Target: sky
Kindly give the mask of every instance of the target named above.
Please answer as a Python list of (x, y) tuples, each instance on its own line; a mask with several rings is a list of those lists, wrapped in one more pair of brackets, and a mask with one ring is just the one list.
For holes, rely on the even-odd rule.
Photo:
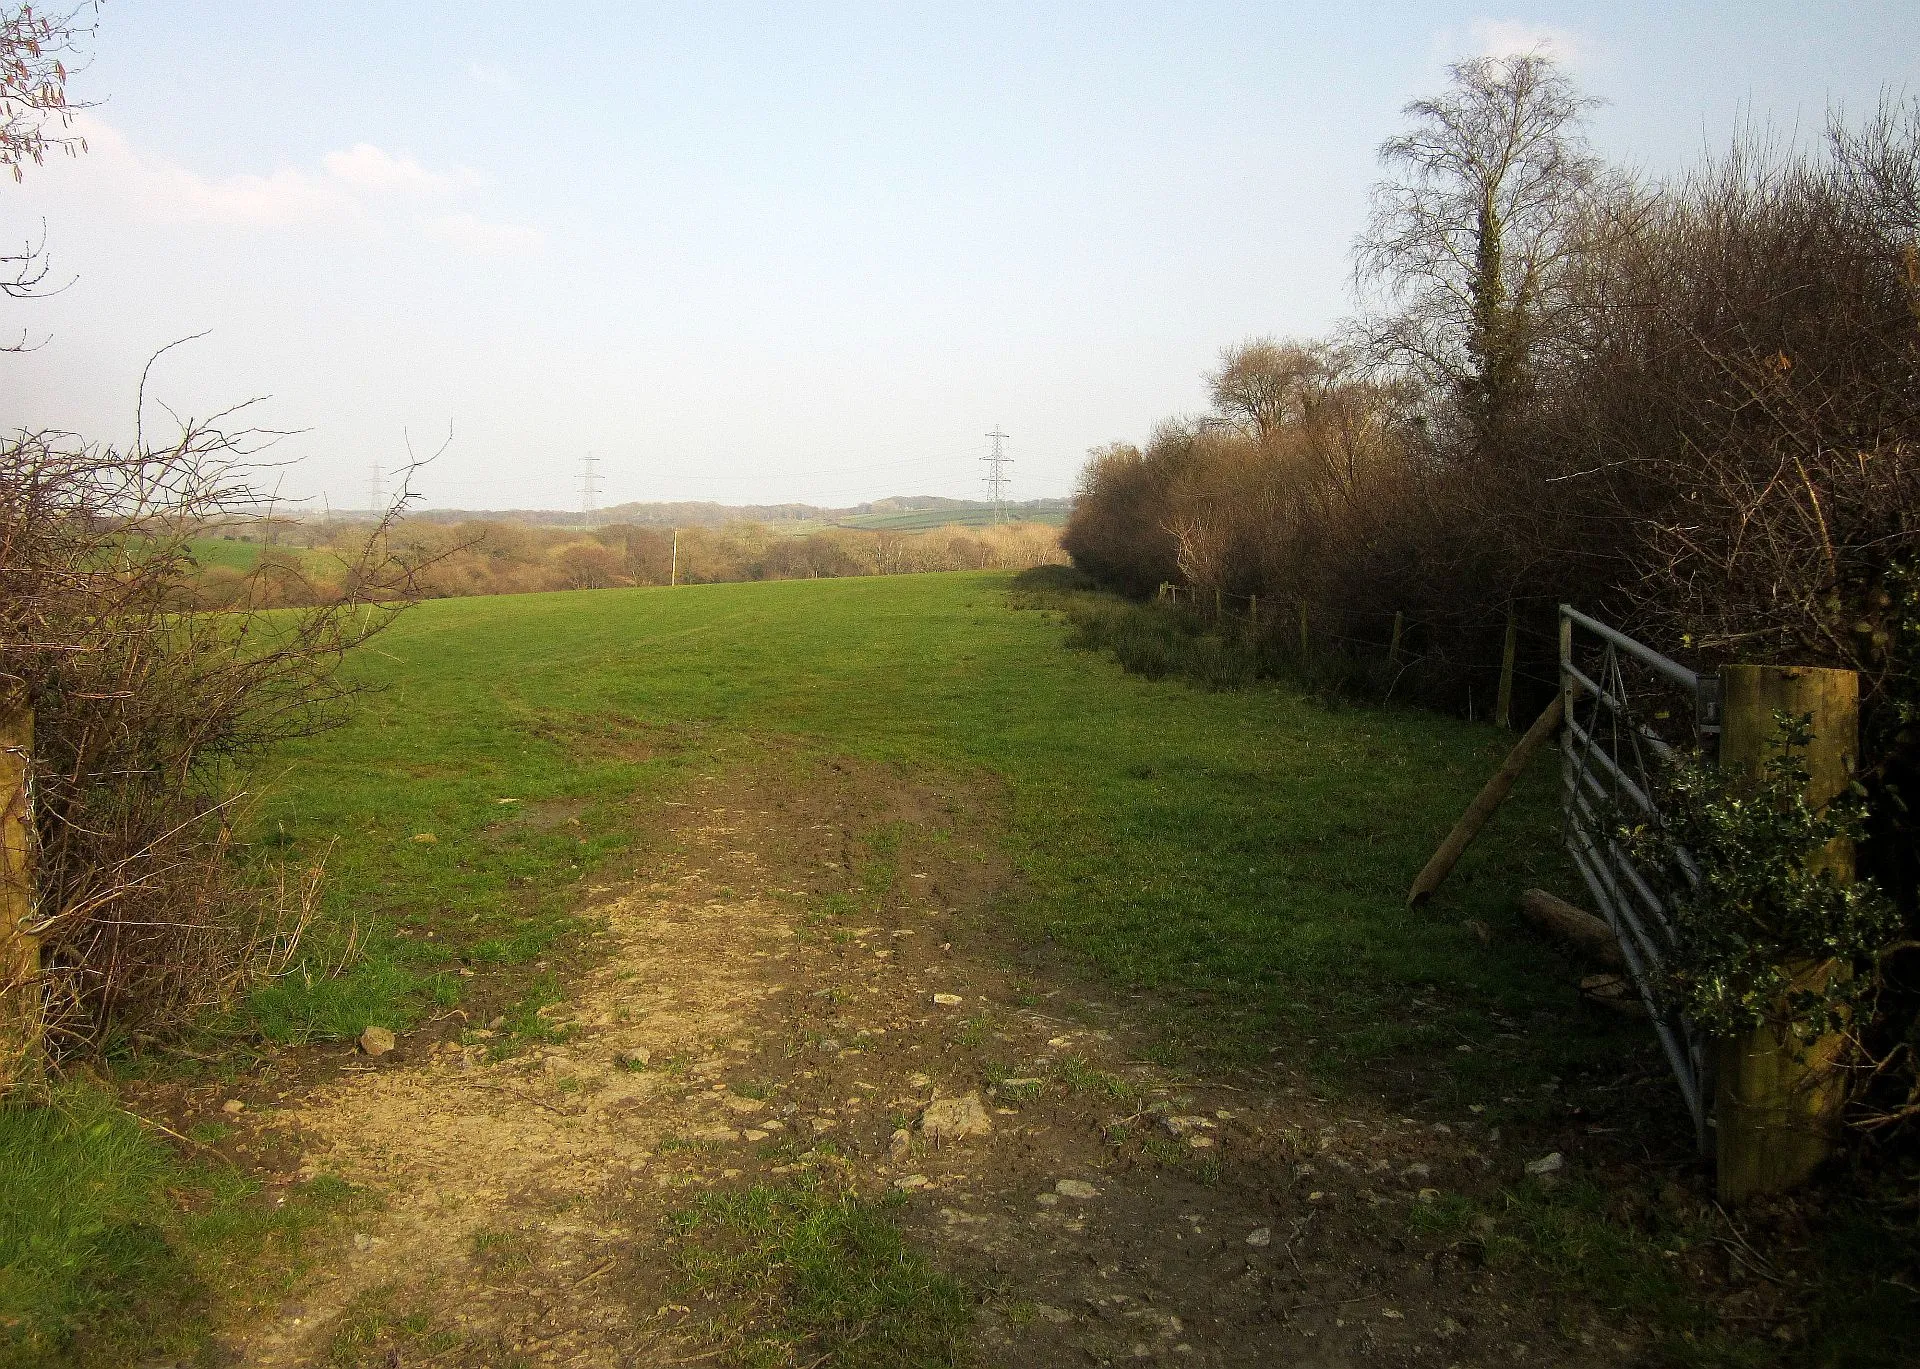
[(799, 501), (840, 507), (893, 494), (981, 497), (988, 431), (1008, 432), (1012, 499), (1068, 495), (1088, 449), (1205, 405), (1204, 375), (1222, 347), (1252, 336), (1323, 335), (1353, 309), (1348, 249), (1364, 222), (1377, 147), (1461, 57), (1545, 47), (1602, 106), (1588, 130), (1599, 152), (1653, 176), (1680, 169), (1758, 122), (1787, 137), (1816, 138), (1830, 108), (1869, 111), (1884, 94), (1920, 96), (1920, 34), (1907, 3), (1605, 3), (1491, 9), (1443, 4), (765, 4), (289, 3), (107, 0), (86, 66), (70, 82), (90, 151), (0, 185), (0, 231), (17, 243), (45, 235), (58, 295), (0, 303), (0, 327), (41, 345), (0, 361), (0, 427), (58, 427), (106, 442), (131, 438), (142, 369), (162, 346), (147, 383), (146, 434), (256, 398), (242, 419), (284, 433), (265, 483), (314, 507), (366, 508), (374, 470), (388, 488), (409, 455), (441, 454), (414, 478), (427, 507), (579, 509), (583, 456), (597, 458), (599, 506), (633, 500)]

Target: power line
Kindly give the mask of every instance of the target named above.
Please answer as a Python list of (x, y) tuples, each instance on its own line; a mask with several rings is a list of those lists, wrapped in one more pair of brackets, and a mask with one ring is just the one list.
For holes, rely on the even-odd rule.
[(596, 469), (598, 458), (589, 451), (582, 459), (581, 484), (582, 515), (589, 520), (596, 511), (599, 479)]
[(1005, 521), (1005, 494), (1011, 478), (1003, 469), (1012, 463), (1012, 458), (1005, 454), (1004, 444), (1010, 435), (1001, 432), (996, 424), (996, 429), (986, 435), (992, 442), (991, 451), (981, 459), (989, 465), (989, 473), (986, 479), (990, 502), (994, 510), (994, 522), (998, 524)]

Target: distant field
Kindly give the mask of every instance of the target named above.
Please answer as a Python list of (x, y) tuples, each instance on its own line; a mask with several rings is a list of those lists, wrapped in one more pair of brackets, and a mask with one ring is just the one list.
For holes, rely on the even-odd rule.
[(190, 552), (203, 568), (224, 567), (243, 572), (251, 570), (258, 561), (261, 549), (260, 544), (219, 538), (195, 538), (189, 545)]
[[(899, 513), (854, 515), (839, 520), (839, 526), (869, 530), (902, 531), (925, 531), (949, 526), (972, 527), (992, 526), (996, 520), (990, 507), (941, 510), (924, 510)], [(1009, 514), (1005, 521), (1041, 523), (1051, 526), (1064, 526), (1066, 513), (1060, 510), (1038, 510)]]
[[(226, 568), (244, 573), (253, 569), (259, 562), (263, 547), (258, 543), (218, 538), (196, 538), (189, 543), (190, 552), (203, 569)], [(278, 547), (277, 552), (296, 556), (309, 571), (324, 574), (337, 571), (340, 559), (330, 551), (301, 548)]]

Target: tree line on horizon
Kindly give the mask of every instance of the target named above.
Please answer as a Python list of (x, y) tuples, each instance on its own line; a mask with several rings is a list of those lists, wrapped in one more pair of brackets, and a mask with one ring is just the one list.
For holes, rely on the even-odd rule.
[[(922, 531), (833, 528), (795, 535), (750, 522), (672, 530), (617, 522), (589, 529), (547, 527), (498, 519), (451, 522), (399, 517), (381, 532), (384, 553), (412, 568), (412, 593), (422, 599), (589, 589), (993, 569), (1021, 570), (1065, 561), (1056, 526), (1024, 522), (982, 527), (952, 526)], [(242, 554), (223, 558), (218, 524), (196, 541), (198, 568), (184, 586), (194, 607), (213, 610), (303, 607), (350, 601), (361, 592), (352, 577), (368, 542), (368, 524), (352, 522), (300, 524), (282, 520), (275, 524), (275, 542), (253, 554), (248, 543), (234, 543)]]

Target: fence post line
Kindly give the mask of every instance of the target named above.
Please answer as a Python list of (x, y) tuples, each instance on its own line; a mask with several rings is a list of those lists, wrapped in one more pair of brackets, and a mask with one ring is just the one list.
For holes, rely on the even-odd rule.
[(37, 937), (25, 929), (32, 910), (31, 836), (28, 781), (33, 739), (33, 715), (22, 691), (0, 686), (0, 1097), (18, 1081), (35, 1073), (41, 1022), (36, 998), (39, 980), (39, 949)]
[(1512, 692), (1517, 652), (1517, 607), (1510, 602), (1507, 615), (1502, 654), (1502, 666), (1498, 690), (1495, 723), (1502, 729), (1510, 729)]
[[(1720, 1200), (1730, 1203), (1791, 1188), (1806, 1180), (1829, 1152), (1845, 1098), (1845, 1078), (1837, 1067), (1845, 1036), (1836, 1032), (1809, 1042), (1792, 1040), (1778, 1026), (1766, 1024), (1718, 1043), (1715, 1099), (1717, 1183)], [(1858, 674), (1850, 670), (1736, 665), (1721, 670), (1722, 708), (1720, 763), (1728, 770), (1757, 776), (1777, 743), (1776, 710), (1813, 717), (1813, 738), (1804, 757), (1810, 776), (1807, 799), (1822, 806), (1846, 790), (1858, 751)], [(1836, 841), (1818, 859), (1842, 881), (1853, 878), (1852, 843)], [(1836, 972), (1830, 963), (1791, 965), (1796, 981), (1805, 982)]]

